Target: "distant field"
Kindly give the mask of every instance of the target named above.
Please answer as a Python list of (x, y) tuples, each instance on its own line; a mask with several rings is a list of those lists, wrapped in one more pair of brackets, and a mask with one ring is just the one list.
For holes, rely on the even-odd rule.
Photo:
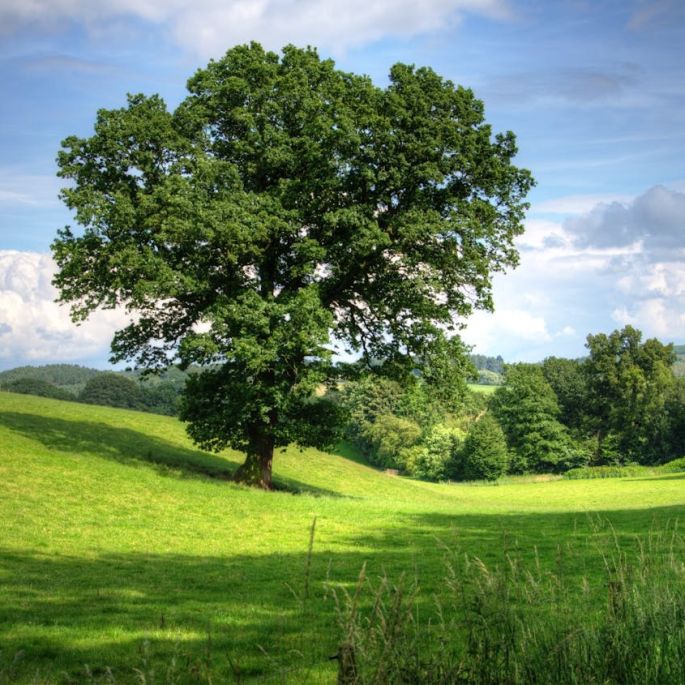
[[(191, 445), (179, 421), (162, 416), (0, 393), (0, 682), (108, 682), (108, 667), (117, 682), (143, 682), (133, 669), (148, 673), (154, 667), (159, 683), (173, 660), (193, 668), (210, 667), (225, 682), (239, 670), (243, 682), (335, 682), (335, 663), (329, 659), (340, 642), (331, 587), (351, 587), (364, 563), (369, 577), (406, 575), (417, 578), (425, 597), (441, 592), (446, 558), (475, 555), (491, 566), (503, 564), (504, 554), (566, 574), (580, 588), (584, 577), (591, 591), (603, 598), (607, 590), (601, 579), (604, 561), (596, 546), (614, 536), (620, 546), (685, 519), (685, 480), (682, 475), (581, 481), (515, 482), (500, 485), (430, 484), (386, 475), (361, 464), (342, 448), (339, 455), (292, 447), (275, 458), (276, 481), (289, 491), (265, 493), (238, 487), (226, 480), (240, 459), (238, 454), (207, 455)], [(317, 517), (312, 555), (307, 553), (311, 524)]]
[(468, 386), (471, 390), (485, 394), (490, 394), (494, 393), (499, 386), (495, 385), (468, 384)]

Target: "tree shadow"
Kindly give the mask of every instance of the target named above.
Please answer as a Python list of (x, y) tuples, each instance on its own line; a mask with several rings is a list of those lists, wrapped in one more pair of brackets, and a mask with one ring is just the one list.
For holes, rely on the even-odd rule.
[[(49, 450), (78, 454), (84, 453), (130, 465), (149, 465), (161, 475), (179, 478), (206, 478), (223, 481), (231, 481), (238, 465), (225, 457), (195, 449), (190, 449), (130, 428), (116, 427), (102, 422), (55, 418), (42, 415), (16, 412), (0, 412), (0, 424), (17, 433), (39, 442)], [(334, 492), (308, 485), (292, 479), (276, 477), (274, 482), (277, 489), (297, 494), (303, 493), (319, 496), (341, 496)]]
[(345, 441), (341, 441), (328, 450), (330, 453), (347, 460), (376, 470), (380, 470), (373, 466), (357, 448), (349, 442)]
[[(242, 678), (252, 681), (307, 682), (303, 675), (310, 668), (334, 678), (335, 665), (328, 661), (342, 636), (336, 621), (336, 600), (331, 588), (345, 587), (351, 594), (362, 566), (369, 579), (415, 577), (421, 586), (420, 611), (425, 617), (445, 587), (446, 559), (454, 562), (467, 554), (481, 558), (490, 568), (518, 559), (526, 565), (570, 579), (569, 587), (581, 587), (580, 578), (590, 577), (594, 590), (592, 601), (605, 599), (605, 551), (615, 544), (626, 548), (632, 536), (647, 534), (654, 526), (661, 530), (685, 513), (685, 507), (673, 506), (647, 510), (616, 510), (594, 515), (573, 514), (489, 515), (407, 514), (399, 517), (396, 526), (373, 529), (337, 543), (347, 545), (346, 551), (315, 550), (254, 555), (201, 556), (152, 553), (112, 553), (86, 558), (0, 548), (0, 650), (5, 658), (24, 652), (15, 678), (28, 680), (37, 672), (51, 677), (65, 671), (67, 683), (85, 681), (84, 663), (96, 673), (110, 667), (118, 683), (134, 681), (134, 668), (142, 669), (149, 660), (160, 674), (175, 661), (190, 669), (209, 662), (214, 672), (230, 683), (239, 664)], [(371, 603), (371, 596), (363, 594), (359, 607)], [(4, 673), (0, 658), (0, 681)]]
[(685, 472), (677, 472), (673, 473), (660, 474), (656, 477), (644, 478), (633, 478), (635, 477), (628, 478), (625, 480), (645, 482), (643, 481), (668, 480), (681, 480), (685, 479)]

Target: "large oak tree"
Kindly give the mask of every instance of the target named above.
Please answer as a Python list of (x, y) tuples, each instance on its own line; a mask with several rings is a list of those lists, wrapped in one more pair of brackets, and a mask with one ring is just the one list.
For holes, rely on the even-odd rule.
[(206, 449), (233, 447), (247, 453), (237, 479), (269, 488), (274, 447), (291, 442), (322, 445), (329, 437), (334, 411), (312, 392), (332, 372), (331, 343), (340, 344), (375, 362), (377, 370), (400, 377), (420, 369), (430, 383), (460, 372), (462, 348), (453, 324), (476, 308), (492, 308), (491, 275), (518, 262), (513, 240), (520, 232), (532, 176), (511, 163), (517, 150), (512, 132), (494, 135), (474, 94), (427, 69), (395, 64), (386, 89), (374, 85), (369, 78), (342, 72), (312, 49), (285, 48), (280, 55), (253, 44), (233, 48), (188, 80), (189, 96), (171, 113), (159, 96), (130, 95), (126, 108), (99, 111), (91, 138), (67, 137), (58, 158), (60, 176), (70, 181), (61, 194), (82, 229), (63, 228), (53, 244), (60, 300), (71, 304), (73, 319), (82, 320), (97, 308), (127, 307), (132, 322), (113, 337), (112, 358), (150, 368), (167, 366), (172, 360), (207, 367), (189, 382), (183, 411), (191, 436)]

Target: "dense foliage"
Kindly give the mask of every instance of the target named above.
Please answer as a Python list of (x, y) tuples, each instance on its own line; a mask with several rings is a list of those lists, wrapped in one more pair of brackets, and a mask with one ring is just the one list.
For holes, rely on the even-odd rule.
[(16, 380), (33, 379), (46, 382), (72, 392), (74, 388), (82, 388), (85, 383), (100, 372), (94, 369), (88, 368), (73, 364), (51, 364), (40, 366), (23, 366), (0, 372), (0, 386)]
[[(410, 475), (432, 479), (489, 479), (507, 473), (587, 473), (586, 467), (607, 467), (606, 473), (618, 472), (612, 467), (628, 464), (657, 465), (681, 456), (685, 450), (685, 379), (674, 376), (676, 358), (673, 347), (653, 339), (642, 341), (641, 332), (629, 326), (611, 333), (587, 336), (588, 357), (575, 360), (551, 357), (538, 364), (513, 364), (504, 366), (504, 384), (490, 396), (464, 392), (460, 403), (449, 408), (433, 403), (431, 411), (418, 411), (429, 395), (408, 410), (401, 385), (386, 386), (371, 379), (346, 387), (349, 412), (348, 436), (363, 449), (372, 463), (398, 469)], [(387, 434), (394, 425), (396, 435), (370, 441), (365, 436)], [(507, 442), (503, 448), (495, 433), (503, 433)], [(450, 430), (450, 439), (431, 437)], [(402, 427), (394, 417), (403, 417)], [(490, 410), (482, 419), (487, 404)], [(411, 433), (407, 421), (413, 421)]]
[(463, 374), (460, 378), (458, 393), (452, 392), (449, 401), (433, 393), (431, 387), (420, 378), (412, 377), (409, 382), (403, 384), (368, 373), (357, 380), (346, 382), (337, 395), (337, 400), (345, 410), (346, 424), (346, 437), (355, 444), (372, 464), (384, 468), (395, 469), (413, 476), (430, 480), (441, 480), (448, 476), (465, 435), (466, 427), (484, 410), (485, 400), (481, 395), (468, 391)]
[(504, 434), (498, 422), (490, 413), (486, 413), (473, 424), (454, 463), (451, 475), (458, 480), (495, 480), (501, 476), (507, 471), (509, 458), (507, 445)]
[[(167, 415), (177, 415), (181, 396), (188, 374), (173, 367), (158, 375), (144, 377), (135, 372), (120, 372), (110, 373), (75, 365), (62, 364), (32, 367), (24, 366), (0, 372), (0, 389), (5, 391), (108, 406), (123, 407)], [(47, 380), (61, 381), (60, 385)]]
[(33, 377), (17, 377), (15, 380), (7, 381), (0, 383), (0, 389), (9, 392), (39, 396), (62, 400), (76, 400), (75, 395), (45, 380)]
[(138, 385), (133, 381), (121, 375), (113, 373), (102, 373), (90, 379), (79, 396), (79, 400), (84, 403), (134, 409), (140, 409), (143, 405), (142, 393)]
[(615, 331), (609, 335), (601, 334), (588, 336), (587, 346), (590, 354), (584, 365), (587, 382), (586, 411), (588, 425), (596, 435), (595, 459), (600, 462), (614, 462), (637, 461), (652, 463), (671, 453), (674, 447), (669, 438), (671, 426), (666, 406), (669, 398), (674, 392), (675, 382), (672, 367), (676, 359), (672, 345), (664, 345), (654, 338), (641, 343), (641, 332), (627, 325), (622, 331)]
[(516, 364), (507, 368), (505, 375), (505, 385), (497, 390), (493, 397), (491, 407), (507, 438), (507, 442), (512, 451), (511, 471), (520, 473), (533, 472), (551, 472), (565, 470), (582, 462), (583, 456), (578, 454), (566, 427), (558, 420), (560, 412), (557, 397), (538, 365)]
[(270, 488), (273, 448), (293, 442), (321, 445), (336, 437), (337, 406), (317, 397), (315, 390), (332, 375), (330, 340), (359, 353), (365, 362), (381, 362), (376, 372), (405, 380), (419, 368), (425, 381), (448, 392), (462, 371), (453, 322), (479, 308), (492, 308), (491, 275), (517, 263), (514, 239), (520, 232), (532, 176), (511, 164), (517, 150), (512, 132), (494, 135), (474, 94), (442, 78), (430, 69), (395, 64), (386, 88), (377, 87), (366, 77), (341, 72), (311, 49), (285, 48), (280, 56), (255, 44), (233, 48), (188, 81), (189, 96), (171, 113), (160, 97), (131, 96), (125, 108), (99, 111), (93, 137), (65, 139), (58, 160), (61, 177), (71, 182), (61, 195), (84, 231), (62, 230), (53, 245), (61, 301), (71, 303), (73, 318), (82, 320), (99, 307), (123, 306), (136, 317), (112, 341), (113, 360), (131, 360), (143, 367), (167, 366), (172, 359), (211, 367), (189, 379), (181, 411), (192, 437), (203, 447), (217, 450), (229, 446), (247, 453), (237, 479)]

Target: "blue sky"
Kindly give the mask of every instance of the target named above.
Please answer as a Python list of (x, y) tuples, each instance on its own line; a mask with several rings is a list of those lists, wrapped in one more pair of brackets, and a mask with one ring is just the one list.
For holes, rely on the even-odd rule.
[(583, 355), (586, 335), (631, 324), (665, 341), (685, 342), (685, 54), (685, 2), (673, 0), (281, 0), (0, 0), (0, 368), (61, 361), (105, 366), (112, 332), (125, 321), (119, 312), (102, 312), (77, 329), (70, 321), (66, 310), (55, 305), (49, 246), (57, 229), (71, 221), (58, 199), (54, 160), (61, 140), (69, 134), (89, 135), (97, 109), (122, 106), (127, 92), (160, 93), (172, 107), (184, 97), (185, 81), (196, 69), (237, 43), (257, 40), (275, 50), (288, 43), (315, 45), (343, 69), (367, 74), (383, 85), (390, 66), (397, 61), (432, 66), (438, 73), (473, 89), (485, 103), (486, 115), (495, 130), (514, 130), (519, 142), (518, 164), (530, 168), (537, 180), (525, 235), (519, 240), (520, 268), (495, 279), (495, 314), (477, 313), (469, 321), (463, 337), (482, 354), (500, 354), (509, 361)]

